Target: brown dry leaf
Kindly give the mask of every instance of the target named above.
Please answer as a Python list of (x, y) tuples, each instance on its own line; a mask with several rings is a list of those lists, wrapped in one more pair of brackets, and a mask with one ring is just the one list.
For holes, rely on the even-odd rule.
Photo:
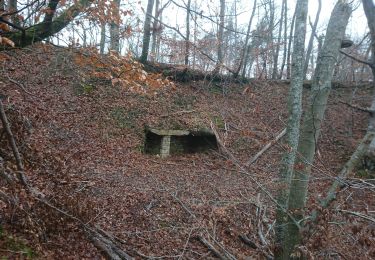
[(9, 31), (10, 29), (8, 25), (4, 23), (0, 23), (0, 30), (4, 31), (5, 32)]
[(13, 47), (15, 47), (15, 43), (11, 40), (5, 37), (2, 37), (2, 43), (3, 45), (7, 45)]

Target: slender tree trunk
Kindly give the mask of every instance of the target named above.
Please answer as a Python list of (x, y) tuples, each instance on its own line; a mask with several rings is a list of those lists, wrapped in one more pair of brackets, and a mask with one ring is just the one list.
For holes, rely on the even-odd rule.
[(83, 47), (87, 47), (87, 33), (84, 27), (83, 29)]
[(272, 79), (276, 79), (278, 75), (278, 59), (280, 50), (281, 38), (282, 31), (283, 25), (284, 9), (284, 4), (282, 4), (281, 19), (280, 17), (279, 24), (279, 28), (277, 41), (276, 50), (274, 53), (273, 62), (274, 63), (272, 75)]
[(102, 22), (101, 25), (100, 42), (100, 54), (104, 54), (105, 47), (106, 35), (106, 23), (104, 22)]
[[(352, 10), (351, 5), (346, 1), (338, 1), (332, 12), (328, 26), (324, 43), (321, 52), (318, 57), (318, 63), (314, 76), (310, 99), (310, 103), (305, 114), (302, 126), (298, 149), (299, 156), (296, 161), (296, 165), (293, 179), (291, 183), (288, 212), (291, 212), (296, 221), (302, 221), (304, 217), (304, 208), (306, 205), (308, 184), (315, 153), (316, 145), (320, 134), (323, 118), (331, 88), (331, 83), (334, 67), (338, 58), (342, 40), (345, 34), (345, 30)], [(285, 241), (285, 248), (289, 255), (292, 252), (295, 246), (301, 244), (301, 234), (299, 228), (293, 223), (288, 223), (287, 239)], [(304, 223), (299, 222), (301, 226)]]
[(285, 65), (287, 53), (288, 50), (287, 49), (288, 44), (287, 37), (287, 22), (288, 15), (287, 0), (283, 0), (284, 10), (284, 44), (283, 57), (280, 71), (279, 78), (280, 79), (282, 78)]
[(296, 16), (296, 11), (295, 11), (293, 16), (290, 30), (289, 39), (288, 47), (287, 58), (287, 79), (290, 79), (291, 73), (291, 61), (290, 63), (291, 55), (291, 51), (292, 41), (293, 32), (295, 24)]
[[(372, 48), (371, 43), (370, 43), (365, 53), (364, 60), (368, 60), (370, 53), (370, 52)], [(361, 68), (360, 80), (364, 80), (363, 76), (364, 77), (365, 68), (366, 70), (367, 66), (366, 64), (363, 64)]]
[(140, 59), (140, 60), (142, 63), (146, 63), (147, 61), (148, 56), (150, 39), (151, 33), (151, 19), (154, 2), (154, 0), (148, 0), (147, 9), (145, 18), (144, 29), (143, 41), (142, 52)]
[[(196, 51), (197, 47), (196, 49), (197, 41), (197, 14), (195, 11), (194, 16), (194, 37), (193, 54), (193, 69), (195, 69), (196, 65)], [(196, 8), (197, 4), (196, 0), (194, 0), (194, 5)]]
[[(271, 51), (266, 51), (265, 54), (264, 65), (268, 65), (268, 62), (269, 64), (269, 71), (267, 70), (267, 66), (263, 66), (266, 68), (265, 73), (265, 78), (267, 79), (270, 74), (272, 78), (272, 73), (271, 68), (273, 71), (273, 68), (278, 65), (272, 64), (272, 67), (271, 64), (271, 59), (273, 64), (273, 56), (274, 58), (276, 50), (275, 48), (274, 37), (274, 33), (275, 13), (275, 7), (274, 0), (270, 0), (268, 1), (269, 5), (269, 9), (270, 13), (268, 28), (268, 34), (267, 45), (271, 47)], [(269, 59), (270, 63), (268, 61), (268, 57)]]
[(296, 14), (296, 23), (294, 35), (293, 47), (291, 81), (290, 86), (288, 102), (288, 114), (289, 116), (286, 129), (286, 140), (285, 145), (287, 150), (283, 156), (279, 173), (278, 202), (276, 221), (276, 240), (275, 259), (288, 259), (289, 254), (290, 252), (284, 246), (284, 241), (287, 239), (285, 231), (285, 225), (288, 218), (285, 212), (288, 206), (289, 185), (290, 185), (297, 149), (299, 139), (300, 121), (302, 110), (303, 69), (304, 46), (306, 31), (306, 21), (308, 9), (308, 0), (297, 0), (295, 12)]
[[(159, 60), (160, 59), (160, 55), (161, 41), (161, 30), (158, 30), (157, 34), (156, 49), (156, 56)], [(161, 9), (160, 12), (159, 16), (160, 24), (163, 24), (163, 10), (165, 9)]]
[(248, 46), (250, 37), (252, 22), (255, 14), (257, 3), (257, 2), (258, 1), (254, 0), (254, 3), (252, 11), (248, 25), (245, 41), (245, 43), (242, 50), (242, 54), (240, 58), (240, 62), (236, 71), (234, 75), (235, 79), (237, 77), (243, 66), (244, 68), (242, 75), (242, 77), (244, 77), (246, 72), (246, 67), (249, 54), (249, 50)]
[(305, 62), (304, 67), (304, 79), (308, 78), (307, 77), (307, 73), (310, 56), (313, 48), (314, 35), (316, 34), (316, 31), (318, 23), (320, 17), (321, 7), (321, 0), (318, 0), (318, 8), (313, 26), (312, 27), (312, 31), (310, 37), (306, 54)]
[(115, 10), (115, 16), (113, 21), (111, 21), (110, 28), (110, 49), (116, 52), (119, 52), (119, 47), (120, 33), (119, 29), (120, 21), (120, 6), (121, 0), (114, 0)]
[(186, 14), (186, 31), (185, 48), (185, 65), (188, 65), (189, 63), (189, 55), (190, 37), (190, 16), (191, 0), (188, 0)]
[(217, 62), (213, 73), (219, 73), (221, 65), (222, 65), (224, 61), (223, 48), (223, 43), (224, 29), (224, 25), (225, 5), (225, 0), (220, 0), (220, 19), (217, 37), (218, 44), (217, 51)]
[(150, 60), (153, 61), (157, 60), (156, 50), (158, 33), (158, 23), (160, 12), (159, 7), (160, 9), (160, 0), (156, 0), (155, 4), (155, 8), (154, 15), (155, 18), (153, 22), (152, 31), (153, 29), (152, 36), (151, 55)]

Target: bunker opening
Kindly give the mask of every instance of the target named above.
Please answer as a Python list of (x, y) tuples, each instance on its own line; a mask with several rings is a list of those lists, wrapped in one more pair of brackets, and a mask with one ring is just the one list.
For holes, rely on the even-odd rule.
[(145, 133), (145, 142), (144, 149), (145, 153), (150, 154), (159, 154), (163, 158), (173, 155), (195, 153), (203, 153), (209, 151), (218, 149), (218, 144), (215, 135), (210, 131), (205, 129), (205, 130), (192, 131), (188, 130), (172, 130), (160, 129), (146, 128)]

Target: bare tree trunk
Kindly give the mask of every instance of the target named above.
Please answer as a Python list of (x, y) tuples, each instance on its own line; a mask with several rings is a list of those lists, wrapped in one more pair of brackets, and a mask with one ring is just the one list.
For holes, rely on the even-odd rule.
[(283, 156), (279, 173), (278, 202), (276, 221), (276, 238), (275, 259), (287, 259), (290, 254), (289, 248), (284, 248), (284, 243), (287, 239), (285, 231), (287, 219), (286, 210), (288, 206), (289, 185), (290, 185), (297, 149), (299, 139), (300, 121), (302, 110), (303, 69), (303, 65), (304, 47), (306, 31), (306, 21), (308, 9), (308, 0), (298, 0), (296, 6), (295, 12), (296, 18), (295, 24), (296, 23), (294, 35), (292, 62), (292, 71), (288, 102), (288, 114), (289, 116), (286, 129), (286, 140), (285, 145), (287, 149)]
[(287, 79), (290, 79), (291, 73), (291, 61), (290, 63), (291, 56), (291, 52), (292, 40), (293, 32), (295, 24), (296, 17), (296, 13), (295, 11), (292, 20), (290, 31), (289, 38), (288, 48), (287, 57)]
[(257, 3), (257, 2), (258, 1), (254, 0), (254, 3), (252, 11), (248, 25), (245, 41), (245, 43), (242, 50), (242, 54), (240, 58), (240, 62), (236, 71), (234, 75), (235, 79), (237, 77), (243, 65), (244, 69), (242, 75), (243, 78), (245, 75), (248, 57), (249, 55), (249, 50), (248, 46), (250, 37), (252, 22), (255, 14)]
[[(370, 52), (372, 48), (371, 43), (370, 43), (365, 53), (364, 60), (368, 60), (370, 53)], [(364, 80), (363, 78), (365, 70), (367, 67), (366, 63), (365, 65), (364, 63), (361, 68), (360, 79), (360, 80)]]
[(318, 23), (320, 17), (321, 7), (321, 0), (318, 0), (318, 8), (315, 19), (314, 24), (312, 27), (312, 31), (310, 37), (306, 54), (305, 62), (304, 67), (304, 79), (308, 78), (307, 77), (307, 73), (310, 56), (313, 48), (314, 35), (316, 34), (316, 31)]
[(213, 73), (219, 73), (221, 67), (224, 61), (223, 48), (223, 43), (224, 29), (224, 25), (225, 5), (225, 0), (220, 0), (220, 19), (217, 37), (218, 44), (217, 51), (217, 60), (215, 68)]
[(185, 65), (188, 65), (189, 63), (189, 55), (190, 37), (190, 16), (191, 0), (188, 0), (186, 14), (186, 31), (185, 48)]
[(150, 39), (151, 35), (151, 21), (152, 13), (154, 2), (154, 0), (148, 0), (147, 9), (145, 17), (144, 30), (143, 40), (142, 53), (140, 59), (140, 60), (142, 63), (146, 63), (147, 61), (148, 56)]
[(287, 34), (287, 20), (288, 16), (287, 0), (283, 0), (284, 10), (284, 43), (283, 58), (280, 71), (279, 78), (280, 79), (282, 78), (285, 65), (287, 53), (288, 52), (287, 45), (288, 47)]
[(281, 38), (282, 31), (283, 25), (284, 9), (284, 4), (282, 4), (281, 19), (280, 17), (279, 24), (279, 28), (277, 42), (276, 49), (274, 53), (273, 62), (274, 63), (272, 75), (272, 79), (276, 79), (278, 75), (278, 59), (280, 50)]
[[(193, 53), (193, 69), (195, 69), (196, 65), (196, 61), (197, 41), (197, 12), (195, 12), (194, 15), (194, 36)], [(194, 5), (196, 8), (197, 4), (196, 0), (194, 1)]]
[(158, 28), (158, 23), (160, 12), (159, 7), (160, 9), (160, 0), (156, 0), (155, 4), (155, 8), (154, 15), (155, 18), (153, 22), (152, 31), (153, 29), (152, 36), (151, 55), (150, 60), (153, 61), (157, 60), (156, 50), (158, 33), (159, 29)]
[(119, 47), (120, 33), (119, 29), (120, 21), (120, 6), (121, 0), (114, 0), (115, 10), (115, 14), (114, 21), (111, 21), (110, 28), (110, 49), (116, 52), (119, 52)]
[(104, 54), (106, 37), (106, 23), (104, 22), (102, 22), (101, 25), (100, 42), (100, 54)]
[[(375, 3), (371, 0), (362, 0), (364, 10), (367, 20), (370, 31), (371, 45), (371, 65), (370, 65), (373, 77), (373, 98), (370, 110), (375, 111)], [(368, 156), (375, 163), (375, 137), (371, 142), (366, 152), (366, 156)], [(373, 111), (370, 116), (367, 132), (375, 133), (375, 114)]]
[[(274, 66), (278, 66), (274, 64), (271, 65), (271, 59), (273, 63), (273, 57), (275, 56), (276, 49), (275, 51), (274, 37), (274, 33), (275, 13), (275, 7), (274, 0), (270, 0), (268, 1), (270, 14), (268, 28), (268, 34), (267, 45), (271, 47), (271, 51), (265, 51), (265, 54), (264, 65), (268, 65), (269, 63), (269, 71), (267, 70), (267, 66), (264, 66), (265, 70), (265, 78), (267, 79), (270, 74), (272, 78), (272, 73), (271, 68), (273, 71)], [(268, 62), (268, 57), (271, 57), (269, 58), (270, 62)]]
[[(306, 205), (308, 184), (312, 166), (314, 159), (316, 146), (320, 133), (324, 115), (327, 105), (327, 103), (331, 88), (331, 83), (335, 64), (339, 55), (339, 50), (341, 46), (341, 42), (345, 34), (345, 30), (352, 10), (351, 5), (346, 1), (338, 1), (333, 10), (331, 16), (327, 29), (325, 40), (321, 52), (318, 57), (318, 62), (313, 81), (309, 105), (305, 114), (301, 130), (301, 134), (298, 147), (298, 152), (299, 156), (296, 161), (296, 165), (290, 189), (288, 210), (293, 216), (295, 221), (303, 225), (302, 221), (304, 217), (304, 209)], [(285, 246), (286, 252), (290, 255), (296, 246), (300, 244), (302, 239), (300, 231), (296, 224), (290, 221), (285, 242)]]

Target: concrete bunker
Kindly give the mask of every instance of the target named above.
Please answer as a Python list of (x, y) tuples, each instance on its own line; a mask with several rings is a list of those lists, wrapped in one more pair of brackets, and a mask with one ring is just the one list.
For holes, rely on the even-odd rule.
[(206, 129), (194, 131), (190, 130), (175, 130), (165, 129), (145, 128), (145, 142), (144, 149), (145, 153), (150, 154), (159, 154), (163, 158), (167, 157), (172, 154), (200, 153), (202, 153), (211, 150), (218, 150), (218, 145), (215, 134), (210, 131)]

